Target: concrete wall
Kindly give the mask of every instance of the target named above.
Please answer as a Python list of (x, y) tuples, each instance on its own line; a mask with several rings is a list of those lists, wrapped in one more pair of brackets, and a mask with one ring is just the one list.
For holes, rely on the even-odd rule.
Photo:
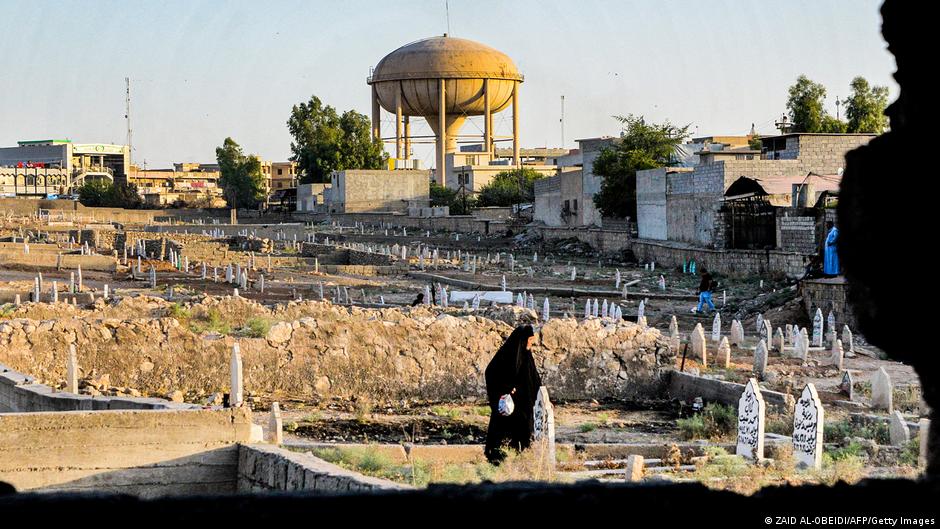
[(807, 255), (817, 254), (819, 248), (817, 237), (817, 222), (815, 216), (777, 216), (777, 247), (782, 251), (797, 253)]
[[(669, 378), (668, 392), (670, 397), (682, 400), (691, 400), (697, 397), (702, 397), (705, 402), (715, 402), (737, 407), (740, 398), (745, 389), (745, 385), (721, 380), (706, 378), (688, 373), (672, 371)], [(789, 411), (793, 409), (795, 401), (792, 395), (768, 390), (760, 390), (767, 405), (772, 406), (782, 411)]]
[(386, 480), (366, 476), (347, 470), (306, 453), (299, 453), (269, 445), (249, 445), (241, 444), (238, 448), (237, 492), (247, 493), (286, 491), (304, 491), (325, 494), (358, 493), (382, 490), (404, 490), (412, 488)]
[(667, 167), (636, 172), (637, 220), (638, 236), (645, 239), (662, 240), (667, 240), (667, 206), (666, 191)]
[(548, 226), (561, 226), (563, 223), (560, 213), (563, 207), (563, 202), (561, 196), (561, 175), (536, 180), (534, 186), (534, 193), (535, 197), (533, 218), (536, 222), (540, 222)]
[(845, 154), (851, 150), (866, 144), (877, 135), (871, 134), (794, 134), (786, 138), (786, 146), (784, 150), (777, 151), (780, 160), (800, 160), (806, 170), (825, 175), (834, 175), (838, 173), (838, 169), (845, 166)]
[(397, 212), (407, 211), (409, 203), (427, 206), (429, 201), (429, 172), (421, 170), (345, 170), (332, 173), (330, 212), (340, 213), (371, 212), (378, 211)]
[(148, 411), (113, 411), (0, 414), (0, 481), (12, 484), (17, 490), (127, 493), (144, 497), (178, 494), (231, 493), (237, 489), (238, 443), (249, 442), (251, 426), (250, 411), (243, 409), (227, 410)]
[(579, 219), (582, 226), (594, 225), (602, 226), (602, 218), (601, 214), (594, 205), (593, 198), (600, 190), (603, 178), (594, 174), (593, 169), (594, 163), (601, 151), (614, 145), (620, 139), (616, 138), (597, 138), (593, 139), (579, 140), (579, 144), (582, 154), (582, 198), (579, 202), (579, 209), (584, 209)]
[(847, 299), (847, 293), (848, 285), (844, 277), (836, 277), (807, 280), (801, 282), (804, 306), (811, 322), (817, 308), (822, 310), (825, 319), (831, 310), (836, 320), (836, 327), (841, 333), (842, 325), (848, 325), (854, 332), (857, 328), (857, 322), (852, 308)]
[(572, 227), (541, 227), (537, 229), (545, 240), (557, 240), (574, 238), (589, 245), (601, 253), (617, 253), (630, 248), (632, 240), (628, 232), (602, 229), (598, 228)]
[(809, 258), (803, 255), (773, 250), (716, 250), (666, 241), (638, 240), (633, 241), (630, 246), (637, 259), (641, 262), (653, 261), (664, 266), (681, 267), (684, 260), (694, 259), (700, 268), (704, 267), (710, 271), (737, 277), (756, 275), (772, 275), (781, 274), (791, 278), (797, 278), (802, 276)]

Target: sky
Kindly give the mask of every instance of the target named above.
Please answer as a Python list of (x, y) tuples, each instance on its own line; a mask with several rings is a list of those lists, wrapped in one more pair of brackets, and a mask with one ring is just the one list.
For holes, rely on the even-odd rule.
[[(135, 163), (152, 168), (170, 167), (173, 162), (215, 162), (215, 149), (230, 135), (247, 151), (269, 160), (287, 160), (292, 140), (285, 126), (292, 106), (315, 96), (338, 109), (371, 113), (368, 71), (385, 55), (408, 42), (446, 33), (484, 43), (510, 55), (526, 79), (520, 90), (521, 143), (525, 147), (561, 146), (560, 97), (565, 96), (564, 147), (577, 147), (575, 139), (619, 134), (620, 127), (613, 115), (639, 114), (650, 120), (689, 124), (694, 136), (746, 134), (754, 122), (759, 133), (774, 134), (773, 124), (785, 110), (787, 89), (801, 73), (828, 87), (826, 106), (834, 115), (836, 97), (846, 97), (851, 79), (860, 74), (874, 84), (888, 86), (893, 101), (899, 90), (891, 75), (896, 66), (881, 36), (878, 0), (729, 1), (555, 0), (242, 1), (226, 0), (141, 1), (0, 0), (0, 146), (14, 146), (18, 140), (69, 138), (78, 143), (126, 142), (125, 76), (131, 79), (131, 121)], [(511, 133), (511, 112), (494, 115), (496, 134)], [(433, 167), (431, 148), (418, 146), (415, 155)], [(383, 114), (383, 135), (393, 135), (394, 116)], [(413, 119), (413, 135), (430, 133), (426, 125)], [(478, 131), (483, 125), (468, 122), (462, 133)]]

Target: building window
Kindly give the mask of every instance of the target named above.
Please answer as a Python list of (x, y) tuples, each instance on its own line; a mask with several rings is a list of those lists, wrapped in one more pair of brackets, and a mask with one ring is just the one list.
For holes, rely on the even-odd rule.
[(280, 168), (278, 168), (277, 172), (278, 176), (281, 176), (282, 175), (282, 171), (284, 171)]

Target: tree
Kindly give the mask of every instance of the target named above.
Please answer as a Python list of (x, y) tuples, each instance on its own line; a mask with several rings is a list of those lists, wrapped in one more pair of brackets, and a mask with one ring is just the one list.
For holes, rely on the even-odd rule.
[(667, 121), (661, 124), (647, 123), (642, 116), (614, 116), (623, 126), (620, 141), (612, 147), (604, 149), (598, 156), (593, 165), (593, 173), (603, 177), (600, 190), (594, 197), (594, 203), (604, 216), (620, 218), (636, 216), (636, 171), (655, 168), (673, 164), (675, 147), (688, 137), (689, 126), (678, 127)]
[(850, 86), (853, 93), (846, 102), (847, 131), (855, 133), (882, 133), (887, 126), (887, 118), (884, 113), (888, 103), (888, 88), (884, 86), (870, 86), (867, 80), (860, 76), (853, 79)]
[(309, 102), (293, 106), (287, 124), (293, 139), (291, 146), (292, 155), (290, 159), (297, 162), (302, 175), (301, 183), (320, 183), (329, 181), (331, 171), (347, 169), (381, 169), (385, 165), (387, 157), (381, 141), (372, 137), (370, 119), (352, 109), (339, 115), (333, 106), (324, 105), (318, 97), (312, 96)]
[(824, 119), (826, 115), (823, 105), (826, 94), (826, 90), (824, 86), (809, 79), (804, 75), (800, 75), (794, 85), (789, 88), (789, 96), (787, 104), (790, 120), (793, 125), (792, 132), (806, 132), (811, 133), (822, 132), (824, 128)]
[(141, 208), (142, 201), (135, 185), (115, 183), (103, 179), (87, 180), (78, 190), (79, 202), (86, 207), (112, 207), (130, 209)]
[(431, 207), (448, 206), (450, 214), (455, 215), (468, 215), (476, 204), (474, 197), (470, 196), (465, 192), (461, 193), (454, 189), (444, 187), (431, 180), (429, 190)]
[(530, 168), (522, 168), (501, 172), (495, 175), (493, 179), (481, 189), (477, 201), (477, 206), (482, 207), (506, 207), (522, 203), (530, 203), (534, 201), (534, 182), (545, 176)]
[(256, 156), (246, 156), (240, 146), (232, 138), (228, 137), (224, 140), (223, 146), (216, 148), (216, 155), (220, 170), (220, 184), (223, 189), (225, 199), (230, 208), (256, 208), (264, 198), (264, 181), (262, 173), (260, 159)]

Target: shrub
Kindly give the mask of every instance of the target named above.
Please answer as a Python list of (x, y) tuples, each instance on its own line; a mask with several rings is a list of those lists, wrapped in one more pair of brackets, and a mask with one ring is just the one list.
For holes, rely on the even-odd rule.
[(677, 419), (677, 426), (683, 439), (687, 440), (694, 439), (719, 439), (733, 434), (737, 429), (737, 412), (734, 407), (710, 402), (700, 413), (687, 418)]

